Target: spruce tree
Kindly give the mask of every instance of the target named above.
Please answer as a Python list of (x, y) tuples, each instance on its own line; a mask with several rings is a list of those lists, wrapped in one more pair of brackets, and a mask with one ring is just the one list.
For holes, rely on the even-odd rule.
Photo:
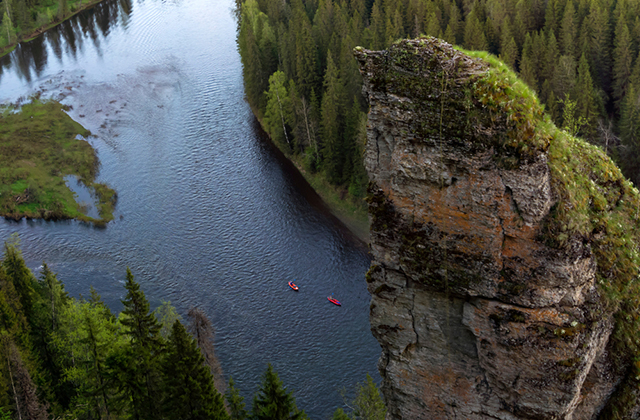
[(627, 25), (620, 19), (621, 24), (616, 27), (613, 55), (613, 100), (619, 105), (625, 96), (629, 80), (632, 70), (632, 55), (630, 34)]
[(464, 38), (464, 47), (473, 50), (486, 50), (488, 46), (482, 23), (480, 21), (477, 15), (476, 8), (474, 8), (469, 14), (466, 19)]
[(583, 53), (578, 66), (578, 74), (573, 96), (576, 100), (576, 117), (578, 120), (583, 119), (586, 123), (579, 134), (593, 141), (596, 135), (596, 122), (599, 112), (598, 98), (595, 92), (587, 58)]
[(6, 274), (12, 282), (15, 289), (18, 294), (22, 308), (27, 319), (31, 321), (34, 309), (34, 301), (36, 298), (34, 287), (35, 279), (25, 263), (19, 248), (19, 239), (16, 235), (12, 235), (10, 239), (5, 242), (4, 257), (2, 264)]
[(525, 38), (520, 65), (520, 76), (524, 82), (528, 84), (531, 89), (538, 92), (537, 64), (533, 55), (533, 41), (531, 35), (528, 33)]
[(339, 408), (333, 413), (332, 420), (351, 420), (349, 416), (344, 412), (342, 408)]
[(640, 185), (640, 94), (633, 83), (631, 83), (626, 97), (623, 102), (621, 112), (622, 114), (620, 124), (620, 135), (622, 143), (626, 146), (627, 151), (622, 158), (622, 164), (625, 173), (636, 185)]
[(277, 374), (269, 364), (262, 378), (262, 382), (258, 391), (254, 396), (252, 410), (252, 419), (257, 420), (297, 420), (306, 418), (304, 412), (297, 409), (292, 393), (287, 391)]
[(239, 394), (239, 390), (234, 386), (235, 384), (232, 378), (230, 376), (228, 386), (225, 397), (229, 411), (230, 420), (244, 420), (247, 418), (248, 414), (245, 408), (244, 398)]
[(324, 82), (325, 91), (321, 105), (321, 124), (323, 144), (323, 155), (324, 167), (328, 178), (331, 183), (336, 184), (342, 182), (342, 149), (340, 127), (340, 117), (343, 106), (341, 99), (342, 90), (336, 66), (329, 52), (327, 69)]
[(222, 395), (214, 387), (212, 375), (209, 368), (205, 365), (203, 356), (198, 348), (194, 339), (190, 337), (183, 325), (177, 319), (173, 324), (165, 355), (162, 362), (162, 368), (164, 380), (164, 415), (167, 420), (225, 420), (230, 419), (225, 409)]
[(563, 55), (565, 55), (576, 58), (577, 25), (577, 18), (575, 9), (572, 0), (569, 0), (565, 7), (564, 14), (561, 25), (560, 38), (561, 51)]
[(115, 361), (115, 368), (121, 375), (121, 386), (123, 391), (128, 397), (132, 405), (132, 417), (136, 420), (141, 420), (145, 419), (154, 420), (159, 418), (158, 402), (160, 398), (160, 380), (159, 357), (163, 349), (164, 344), (160, 334), (161, 327), (154, 314), (150, 312), (150, 305), (139, 285), (134, 278), (129, 268), (127, 268), (125, 287), (128, 293), (123, 301), (124, 308), (120, 316), (125, 332), (130, 338), (131, 344)]

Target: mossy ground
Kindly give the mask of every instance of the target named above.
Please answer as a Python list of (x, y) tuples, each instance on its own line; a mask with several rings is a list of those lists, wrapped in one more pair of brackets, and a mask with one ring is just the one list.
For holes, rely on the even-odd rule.
[[(91, 133), (74, 121), (64, 112), (64, 106), (54, 101), (44, 102), (34, 99), (31, 103), (24, 105), (19, 109), (5, 108), (0, 112), (0, 215), (15, 219), (22, 217), (52, 219), (67, 219), (72, 218), (102, 226), (113, 219), (113, 211), (117, 197), (115, 191), (104, 184), (96, 183), (95, 178), (98, 166), (98, 160), (94, 150), (88, 142), (76, 139), (78, 134), (87, 137)], [(68, 175), (75, 175), (97, 197), (100, 219), (94, 219), (84, 215), (74, 197), (74, 193), (65, 185), (64, 177)]]

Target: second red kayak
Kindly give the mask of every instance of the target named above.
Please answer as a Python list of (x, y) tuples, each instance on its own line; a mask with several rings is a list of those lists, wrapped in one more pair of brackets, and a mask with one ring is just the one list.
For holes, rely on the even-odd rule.
[(298, 291), (299, 289), (300, 288), (291, 281), (289, 281), (288, 284), (294, 291)]
[(332, 303), (338, 306), (341, 306), (341, 303), (336, 299), (330, 296), (326, 298)]

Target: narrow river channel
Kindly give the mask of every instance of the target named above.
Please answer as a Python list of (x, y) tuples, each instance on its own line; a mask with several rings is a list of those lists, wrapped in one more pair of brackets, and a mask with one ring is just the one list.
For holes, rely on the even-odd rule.
[[(38, 92), (72, 106), (70, 115), (94, 133), (90, 140), (102, 162), (99, 179), (111, 185), (120, 195), (114, 221), (102, 230), (76, 222), (0, 221), (0, 240), (5, 241), (14, 231), (20, 234), (23, 252), (30, 267), (36, 269), (46, 260), (73, 296), (87, 295), (92, 284), (114, 311), (120, 311), (126, 267), (130, 267), (154, 307), (168, 299), (183, 314), (192, 306), (200, 306), (210, 315), (216, 327), (216, 349), (227, 379), (231, 374), (249, 404), (268, 361), (272, 363), (303, 409), (314, 419), (327, 419), (342, 403), (340, 391), (364, 380), (366, 372), (377, 378), (376, 363), (380, 350), (369, 329), (368, 314), (369, 301), (364, 276), (370, 262), (366, 245), (358, 241), (330, 213), (298, 173), (265, 138), (243, 97), (241, 66), (235, 43), (236, 25), (233, 15), (234, 0), (107, 0), (0, 59), (0, 102), (14, 102)], [(294, 278), (300, 287), (298, 294), (289, 289), (286, 282)], [(342, 307), (333, 306), (326, 297), (332, 294), (344, 303)]]

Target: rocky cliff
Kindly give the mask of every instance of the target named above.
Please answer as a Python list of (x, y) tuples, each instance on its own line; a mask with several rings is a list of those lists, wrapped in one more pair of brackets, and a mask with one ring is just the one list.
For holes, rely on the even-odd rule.
[(365, 162), (370, 178), (371, 249), (374, 261), (366, 279), (372, 296), (370, 319), (373, 333), (383, 347), (379, 366), (389, 419), (562, 419), (637, 418), (639, 342), (635, 335), (640, 324), (638, 310), (638, 191), (629, 184), (603, 152), (557, 129), (543, 112), (534, 95), (497, 59), (477, 53), (464, 53), (433, 37), (398, 42), (387, 51), (356, 50), (370, 107)]

